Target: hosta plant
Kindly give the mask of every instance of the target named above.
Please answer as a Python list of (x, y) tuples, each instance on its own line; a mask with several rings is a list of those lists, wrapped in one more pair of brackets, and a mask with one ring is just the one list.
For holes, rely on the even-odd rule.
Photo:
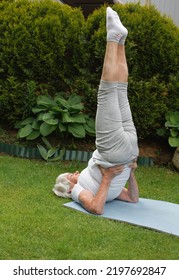
[(164, 128), (158, 129), (157, 133), (159, 134), (157, 135), (163, 136), (168, 135), (168, 141), (170, 146), (173, 147), (178, 147), (179, 145), (179, 111), (171, 112), (172, 111), (168, 112), (167, 112), (165, 116), (166, 119), (165, 126)]
[(60, 144), (55, 147), (52, 146), (48, 140), (44, 137), (42, 137), (42, 139), (45, 145), (45, 147), (40, 144), (37, 145), (37, 147), (41, 156), (44, 160), (48, 162), (51, 161), (55, 161), (62, 160), (63, 156), (65, 152), (65, 148), (61, 148)]
[(93, 136), (95, 135), (95, 124), (94, 120), (84, 113), (84, 105), (82, 104), (81, 97), (73, 93), (67, 100), (62, 95), (62, 93), (57, 93), (54, 98), (48, 95), (39, 96), (37, 100), (37, 106), (32, 109), (33, 115), (35, 116), (29, 117), (22, 121), (17, 123), (15, 127), (19, 129), (18, 132), (18, 138), (24, 138), (27, 140), (33, 140), (39, 137), (44, 137), (48, 136), (54, 132), (58, 135), (62, 137), (66, 135), (71, 135), (77, 138), (84, 138), (87, 134)]

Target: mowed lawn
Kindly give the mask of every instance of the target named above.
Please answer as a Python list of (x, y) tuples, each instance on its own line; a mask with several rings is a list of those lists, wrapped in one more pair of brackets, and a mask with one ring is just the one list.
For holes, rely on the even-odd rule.
[[(107, 260), (137, 260), (141, 259), (146, 260), (154, 260), (158, 259), (165, 260), (170, 260), (179, 259), (179, 238), (175, 236), (136, 226), (121, 222), (106, 219), (99, 216), (89, 215), (64, 207), (63, 204), (71, 200), (56, 197), (52, 191), (55, 179), (59, 173), (66, 172), (81, 171), (86, 165), (86, 163), (74, 162), (61, 162), (48, 164), (44, 161), (31, 160), (11, 157), (6, 155), (0, 155), (0, 260), (26, 259), (33, 260), (96, 260), (100, 259)], [(142, 197), (167, 201), (179, 204), (179, 174), (168, 169), (156, 167), (138, 167), (136, 174), (140, 189), (140, 196)]]

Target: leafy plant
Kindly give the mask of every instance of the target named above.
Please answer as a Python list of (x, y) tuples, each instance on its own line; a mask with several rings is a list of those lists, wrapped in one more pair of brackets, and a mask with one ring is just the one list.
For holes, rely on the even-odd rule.
[(87, 134), (93, 136), (95, 133), (95, 124), (94, 119), (90, 118), (88, 115), (83, 113), (84, 106), (81, 102), (81, 97), (73, 93), (68, 99), (63, 98), (61, 93), (57, 93), (54, 98), (53, 98), (48, 95), (44, 96), (39, 96), (37, 99), (37, 106), (32, 109), (33, 114), (37, 116), (29, 117), (22, 121), (17, 123), (15, 127), (19, 129), (18, 134), (18, 138), (26, 138), (26, 140), (33, 140), (39, 137), (46, 137), (54, 132), (59, 133), (62, 137), (70, 134), (77, 138), (84, 138)]
[(48, 140), (44, 137), (42, 137), (42, 139), (44, 143), (46, 146), (46, 148), (43, 146), (39, 144), (37, 146), (38, 149), (42, 158), (48, 162), (49, 161), (57, 161), (62, 159), (65, 152), (65, 149), (63, 148), (61, 149), (59, 145), (56, 147), (52, 147), (52, 146)]
[(178, 147), (179, 145), (179, 111), (171, 112), (167, 112), (165, 116), (166, 119), (165, 126), (164, 128), (161, 128), (157, 130), (157, 134), (160, 136), (164, 136), (167, 135), (168, 137), (168, 141), (170, 146), (173, 147)]

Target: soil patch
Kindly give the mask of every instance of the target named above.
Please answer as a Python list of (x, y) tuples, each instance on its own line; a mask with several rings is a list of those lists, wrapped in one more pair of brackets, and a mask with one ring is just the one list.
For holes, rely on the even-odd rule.
[(149, 139), (145, 140), (139, 141), (139, 155), (141, 156), (148, 157), (152, 158), (157, 165), (169, 165), (171, 162), (175, 149), (173, 149), (171, 148), (166, 140), (160, 139), (154, 140)]

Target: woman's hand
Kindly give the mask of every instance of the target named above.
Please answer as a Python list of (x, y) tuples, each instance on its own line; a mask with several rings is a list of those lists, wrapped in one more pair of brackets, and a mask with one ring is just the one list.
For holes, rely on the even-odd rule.
[(102, 176), (110, 180), (111, 180), (116, 176), (122, 173), (124, 169), (124, 165), (117, 165), (115, 166), (114, 166), (107, 168), (106, 169), (100, 166), (99, 167), (100, 170), (102, 174)]
[(128, 165), (131, 169), (131, 171), (135, 171), (135, 170), (137, 167), (137, 161), (135, 159), (133, 162)]

